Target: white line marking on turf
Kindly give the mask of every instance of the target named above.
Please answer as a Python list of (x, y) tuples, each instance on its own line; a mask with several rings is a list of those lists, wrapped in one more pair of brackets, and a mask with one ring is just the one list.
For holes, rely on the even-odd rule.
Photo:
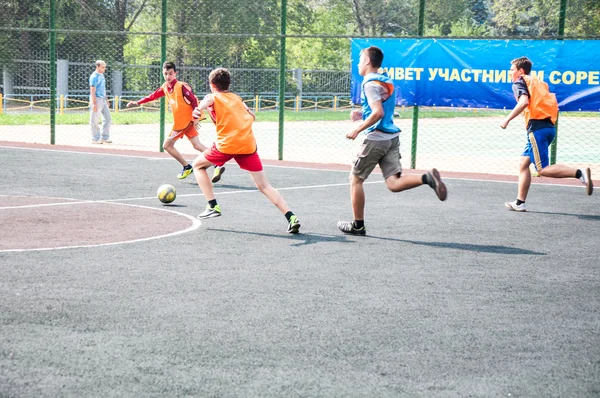
[[(54, 149), (32, 148), (5, 146), (0, 145), (0, 148), (23, 150), (42, 151), (50, 152), (69, 153), (90, 155), (97, 155), (136, 158), (151, 160), (164, 159), (171, 159), (167, 157), (162, 158), (145, 156), (114, 154), (107, 153), (87, 152)], [(263, 167), (303, 170), (331, 172), (340, 172), (349, 173), (350, 165), (347, 170), (339, 170), (291, 166), (269, 165), (263, 164)], [(501, 180), (489, 180), (476, 178), (454, 177), (445, 177), (444, 175), (443, 180), (448, 180), (501, 183), (516, 184), (518, 183), (515, 181)], [(550, 186), (571, 187), (580, 188), (580, 187), (568, 184), (553, 183), (553, 184), (537, 182), (534, 182), (535, 185)], [(133, 198), (131, 199), (122, 199), (120, 201), (148, 199), (146, 198)], [(201, 194), (188, 194), (186, 195), (179, 195), (182, 196), (204, 196)], [(293, 187), (291, 188), (275, 188), (278, 189), (284, 190), (291, 189), (300, 189)], [(365, 184), (383, 182), (385, 181), (379, 181), (377, 182), (365, 182)], [(381, 172), (374, 172), (373, 175), (381, 175)], [(421, 173), (408, 172), (406, 174), (419, 174)], [(255, 192), (247, 190), (239, 192)], [(335, 183), (329, 186), (337, 186)], [(348, 184), (338, 184), (341, 185), (350, 185)], [(118, 201), (116, 200), (108, 200), (111, 201)]]
[[(27, 205), (0, 207), (0, 210), (20, 209), (59, 206), (104, 203), (109, 203), (122, 204), (119, 202), (149, 200), (157, 200), (156, 196), (150, 197), (123, 198), (119, 199), (95, 200), (80, 200), (68, 202), (50, 203)], [(336, 184), (328, 184), (309, 186), (275, 188), (278, 190), (293, 190), (319, 188), (325, 188), (339, 186), (348, 186), (350, 183), (340, 183)], [(257, 189), (249, 189), (245, 190), (220, 192), (215, 192), (214, 195), (222, 195), (246, 193), (255, 193), (260, 191)], [(201, 193), (196, 194), (178, 194), (177, 197), (194, 197), (205, 196)], [(378, 184), (383, 181), (372, 181), (370, 182), (364, 182), (364, 184)], [(154, 207), (140, 206), (152, 209), (163, 210), (167, 210)], [(51, 198), (54, 199), (62, 199), (60, 198)], [(68, 199), (72, 201), (76, 199)], [(1, 196), (9, 196), (7, 195), (0, 195)], [(35, 196), (41, 198), (43, 197)]]
[[(57, 250), (79, 248), (99, 247), (141, 242), (163, 238), (174, 236), (190, 232), (198, 229), (201, 225), (201, 221), (198, 219), (184, 213), (168, 209), (164, 209), (138, 205), (119, 203), (115, 203), (113, 204), (124, 206), (129, 206), (147, 209), (169, 212), (185, 217), (192, 221), (192, 225), (184, 230), (181, 230), (166, 234), (144, 238), (116, 242), (88, 245), (79, 245), (55, 247), (21, 249), (10, 249), (0, 250), (0, 253), (9, 252), (47, 251), (53, 250)], [(89, 202), (76, 202), (79, 203), (91, 203)]]

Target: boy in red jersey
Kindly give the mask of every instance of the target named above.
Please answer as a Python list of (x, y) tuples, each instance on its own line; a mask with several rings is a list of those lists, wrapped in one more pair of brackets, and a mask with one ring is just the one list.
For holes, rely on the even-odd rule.
[(528, 141), (521, 156), (517, 197), (515, 201), (504, 203), (509, 210), (520, 212), (526, 211), (525, 201), (531, 184), (530, 164), (533, 163), (540, 176), (556, 178), (577, 178), (585, 185), (587, 195), (593, 195), (593, 185), (590, 168), (576, 169), (565, 165), (557, 164), (549, 165), (548, 149), (555, 137), (556, 133), (555, 123), (558, 117), (558, 105), (555, 95), (550, 92), (547, 84), (531, 76), (532, 62), (526, 57), (521, 57), (511, 61), (511, 66), (510, 70), (513, 83), (513, 91), (517, 104), (501, 123), (500, 127), (504, 129), (508, 126), (509, 122), (522, 113), (524, 114), (526, 128), (528, 135)]
[[(197, 107), (198, 103), (197, 99), (193, 93), (192, 88), (186, 83), (177, 80), (177, 71), (174, 62), (165, 62), (163, 65), (163, 75), (165, 79), (165, 83), (153, 93), (138, 101), (131, 101), (126, 105), (129, 107), (153, 101), (166, 96), (172, 111), (174, 120), (174, 124), (170, 133), (163, 143), (163, 148), (184, 167), (177, 177), (179, 179), (183, 179), (193, 172), (193, 168), (184, 158), (181, 154), (174, 146), (176, 141), (185, 135), (190, 141), (195, 149), (201, 152), (205, 151), (207, 147), (201, 143), (198, 137), (198, 133), (196, 129), (200, 120), (205, 119), (204, 115), (199, 115), (196, 119), (192, 115), (193, 110)], [(218, 182), (226, 168), (215, 167), (212, 182)]]
[(261, 161), (257, 151), (256, 141), (252, 129), (252, 124), (255, 119), (255, 115), (236, 94), (229, 92), (231, 78), (228, 69), (220, 68), (212, 71), (209, 76), (209, 81), (212, 94), (207, 94), (193, 113), (194, 117), (201, 117), (203, 110), (208, 110), (216, 123), (217, 140), (210, 149), (199, 155), (193, 163), (196, 179), (201, 190), (208, 201), (205, 211), (197, 216), (202, 219), (221, 216), (221, 210), (215, 198), (211, 182), (205, 169), (212, 164), (222, 166), (229, 160), (234, 159), (242, 169), (249, 171), (256, 186), (286, 217), (288, 224), (287, 233), (299, 233), (300, 224), (298, 219), (279, 192), (270, 185), (264, 173)]

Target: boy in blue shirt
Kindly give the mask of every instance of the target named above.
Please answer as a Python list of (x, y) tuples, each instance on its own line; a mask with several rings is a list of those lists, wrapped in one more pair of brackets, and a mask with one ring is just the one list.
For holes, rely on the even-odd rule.
[(365, 197), (363, 184), (375, 167), (379, 164), (388, 189), (393, 192), (398, 192), (414, 188), (423, 184), (427, 184), (433, 189), (440, 200), (444, 201), (447, 196), (447, 189), (441, 179), (438, 171), (434, 168), (424, 175), (408, 175), (402, 176), (402, 169), (400, 161), (399, 143), (400, 128), (394, 125), (393, 118), (395, 103), (394, 85), (391, 79), (378, 72), (383, 60), (383, 51), (377, 47), (372, 46), (361, 51), (358, 67), (359, 74), (364, 77), (361, 90), (362, 110), (354, 110), (350, 116), (353, 121), (363, 120), (357, 127), (345, 136), (353, 141), (361, 132), (365, 131), (366, 137), (352, 169), (350, 177), (351, 197), (354, 221), (338, 221), (338, 228), (346, 234), (359, 235), (366, 235), (364, 220)]

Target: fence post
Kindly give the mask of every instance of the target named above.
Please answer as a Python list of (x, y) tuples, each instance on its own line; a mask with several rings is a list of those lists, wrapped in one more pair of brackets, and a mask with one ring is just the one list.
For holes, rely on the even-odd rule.
[(55, 28), (56, 0), (50, 0), (50, 53), (49, 65), (50, 69), (50, 136), (50, 141), (51, 145), (55, 145), (56, 110), (56, 88), (57, 78), (56, 47), (56, 33)]
[(113, 106), (114, 108), (115, 113), (118, 113), (120, 107), (119, 104), (119, 96), (117, 95), (115, 95), (113, 100), (114, 102)]
[(257, 113), (259, 109), (259, 95), (255, 95), (255, 101), (254, 103), (255, 113)]
[(62, 115), (64, 114), (64, 95), (62, 94), (60, 94), (59, 99), (59, 114)]
[(286, 36), (287, 0), (281, 0), (281, 37), (280, 48), (279, 93), (279, 126), (278, 149), (278, 159), (283, 161), (284, 128), (285, 95), (286, 75), (285, 77), (286, 69)]
[[(418, 130), (419, 108), (417, 104), (414, 104), (413, 111), (412, 136), (411, 141), (411, 164), (410, 169), (416, 169), (417, 146), (418, 134)], [(419, 8), (418, 31), (418, 36), (422, 37), (424, 33), (424, 26), (425, 4), (426, 0), (419, 0)]]
[(338, 96), (334, 96), (333, 105), (333, 110), (336, 111), (337, 111)]
[[(563, 40), (564, 34), (565, 21), (566, 17), (567, 0), (561, 0), (560, 5), (559, 19), (558, 36), (558, 40)], [(556, 163), (557, 152), (558, 132), (558, 119), (555, 126), (556, 132), (555, 138), (551, 145), (550, 164), (552, 165)]]
[[(160, 72), (162, 72), (162, 64), (166, 62), (167, 22), (167, 0), (162, 0), (162, 7), (161, 20), (162, 24), (161, 33), (161, 67)], [(166, 109), (165, 102), (165, 97), (163, 96), (160, 100), (160, 133), (159, 152), (164, 152), (163, 145), (165, 133), (165, 113)]]

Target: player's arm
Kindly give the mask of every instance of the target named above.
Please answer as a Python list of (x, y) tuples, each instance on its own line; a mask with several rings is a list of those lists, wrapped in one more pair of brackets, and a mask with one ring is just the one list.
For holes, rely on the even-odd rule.
[(96, 94), (96, 87), (94, 86), (90, 86), (90, 99), (93, 110), (95, 112), (97, 111)]
[[(196, 97), (193, 93), (191, 86), (187, 84), (183, 84), (182, 89), (182, 94), (186, 100), (190, 103), (191, 107), (194, 109), (198, 107), (198, 101)], [(199, 117), (193, 116), (194, 122), (196, 124), (200, 121), (206, 119), (206, 117), (202, 111)]]
[(529, 96), (524, 94), (519, 96), (518, 103), (509, 114), (500, 124), (500, 127), (504, 129), (508, 126), (509, 122), (522, 113), (529, 105)]
[(203, 111), (207, 109), (212, 106), (213, 106), (214, 102), (213, 96), (211, 94), (207, 94), (196, 108), (193, 113), (194, 113), (194, 117), (199, 117), (201, 111)]
[(160, 86), (156, 91), (149, 95), (137, 101), (132, 101), (128, 102), (126, 106), (130, 107), (134, 105), (138, 106), (144, 103), (150, 102), (158, 99), (164, 96), (165, 96), (164, 90)]
[(251, 110), (250, 109), (245, 103), (243, 103), (244, 107), (245, 107), (247, 112), (253, 117), (253, 120), (256, 120), (256, 117), (255, 113)]
[[(354, 140), (361, 132), (377, 123), (377, 122), (383, 118), (384, 114), (383, 106), (381, 100), (373, 100), (368, 102), (370, 107), (372, 111), (368, 118), (361, 123), (353, 130), (350, 133), (346, 134), (346, 138)], [(361, 115), (362, 118), (362, 112)]]
[(350, 114), (350, 118), (353, 122), (358, 121), (362, 119), (363, 114), (362, 110), (352, 110)]

